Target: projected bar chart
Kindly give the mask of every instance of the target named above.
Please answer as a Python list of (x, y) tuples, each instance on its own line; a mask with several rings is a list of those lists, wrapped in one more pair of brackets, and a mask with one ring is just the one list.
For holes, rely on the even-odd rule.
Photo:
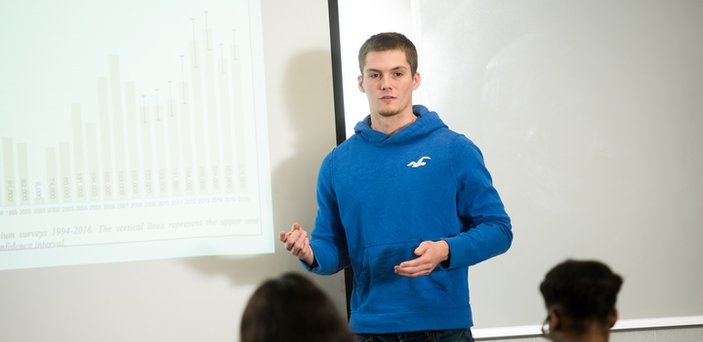
[[(27, 143), (15, 141), (10, 137), (2, 137), (4, 177), (3, 206), (51, 203), (73, 203), (87, 200), (164, 197), (179, 196), (183, 194), (247, 193), (246, 150), (254, 147), (244, 128), (246, 124), (241, 102), (227, 100), (241, 98), (241, 74), (229, 72), (237, 69), (238, 59), (218, 60), (217, 77), (212, 67), (212, 61), (207, 62), (208, 67), (188, 66), (194, 78), (204, 78), (207, 82), (181, 80), (179, 96), (174, 95), (175, 89), (166, 89), (166, 96), (157, 88), (152, 95), (135, 95), (133, 84), (120, 84), (119, 59), (113, 56), (109, 61), (110, 77), (97, 79), (100, 109), (99, 122), (86, 122), (82, 117), (80, 104), (73, 104), (67, 120), (71, 120), (73, 129), (68, 136), (69, 141), (45, 148), (46, 177), (30, 177), (28, 166)], [(211, 89), (220, 89), (219, 106)], [(36, 186), (31, 196), (28, 187), (30, 182)], [(207, 56), (213, 51), (208, 46), (202, 53)], [(203, 93), (213, 94), (204, 100)]]
[[(0, 179), (0, 269), (47, 266), (60, 263), (40, 261), (46, 258), (65, 259), (68, 264), (163, 258), (196, 255), (257, 253), (271, 250), (269, 177), (265, 110), (254, 95), (264, 92), (256, 78), (263, 78), (257, 57), (257, 20), (215, 31), (206, 11), (181, 21), (192, 31), (189, 40), (183, 41), (182, 54), (163, 57), (178, 68), (169, 69), (168, 77), (153, 85), (140, 80), (132, 70), (135, 58), (124, 53), (104, 54), (93, 79), (93, 88), (89, 93), (70, 94), (73, 100), (40, 115), (62, 122), (54, 127), (41, 127), (42, 123), (32, 123), (30, 131), (14, 121), (13, 116), (24, 113), (2, 113)], [(21, 133), (44, 129), (52, 139), (38, 139)], [(239, 1), (249, 20), (258, 3)], [(43, 94), (38, 92), (28, 97), (41, 98)], [(93, 259), (83, 259), (88, 252)]]

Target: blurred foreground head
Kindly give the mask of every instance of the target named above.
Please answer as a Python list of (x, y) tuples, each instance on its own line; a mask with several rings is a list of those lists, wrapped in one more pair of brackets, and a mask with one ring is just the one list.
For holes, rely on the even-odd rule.
[(597, 261), (587, 261), (567, 260), (557, 265), (548, 272), (540, 285), (540, 289), (548, 312), (548, 316), (543, 327), (543, 331), (547, 337), (555, 341), (576, 341), (589, 340), (608, 341), (610, 330), (617, 320), (616, 299), (623, 282), (622, 277), (613, 272), (607, 265)]
[(277, 278), (270, 279), (262, 283), (252, 295), (249, 300), (243, 314), (240, 329), (240, 342), (289, 342), (308, 341), (312, 342), (333, 341), (354, 341), (353, 336), (349, 329), (346, 321), (342, 317), (328, 296), (316, 285), (303, 275), (295, 273), (287, 273)]

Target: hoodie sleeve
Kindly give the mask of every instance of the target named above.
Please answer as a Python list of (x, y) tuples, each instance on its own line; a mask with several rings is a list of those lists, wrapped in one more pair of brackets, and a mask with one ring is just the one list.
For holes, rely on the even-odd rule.
[(456, 236), (445, 239), (448, 243), (450, 248), (450, 258), (448, 268), (465, 267), (473, 265), (507, 251), (511, 245), (513, 237), (510, 220), (498, 193), (492, 183), (492, 179), (485, 165), (481, 151), (469, 139), (462, 135), (458, 135), (451, 145), (451, 164), (452, 172), (457, 188), (457, 209), (463, 223), (462, 232)]
[(311, 234), (311, 239), (310, 243), (313, 250), (317, 265), (312, 268), (308, 267), (304, 262), (300, 262), (309, 270), (315, 273), (329, 275), (337, 272), (344, 268), (349, 264), (349, 260), (346, 239), (339, 212), (337, 199), (333, 186), (332, 178), (333, 150), (323, 161), (321, 165), (318, 177), (317, 192), (318, 209), (314, 227)]

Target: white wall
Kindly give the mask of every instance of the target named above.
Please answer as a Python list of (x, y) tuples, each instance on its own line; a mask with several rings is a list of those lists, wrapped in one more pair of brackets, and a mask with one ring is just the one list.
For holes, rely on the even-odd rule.
[(363, 10), (376, 5), (373, 0), (339, 1), (345, 83), (345, 104), (348, 124), (366, 115), (365, 98), (348, 82), (359, 73), (354, 51), (371, 34), (392, 29), (406, 34), (417, 44), (422, 82), (413, 100), (437, 112), (451, 128), (468, 136), (480, 147), (513, 222), (514, 242), (508, 253), (470, 268), (470, 283), (475, 329), (528, 326), (527, 331), (539, 331), (538, 325), (544, 318), (544, 308), (537, 286), (549, 268), (566, 258), (599, 259), (609, 264), (626, 279), (618, 302), (622, 323), (629, 324), (639, 319), (695, 318), (699, 325), (703, 319), (703, 275), (698, 265), (703, 258), (703, 220), (699, 212), (703, 206), (703, 158), (700, 149), (703, 144), (703, 103), (700, 95), (703, 90), (703, 45), (698, 32), (703, 32), (703, 2), (686, 0), (590, 1), (534, 0), (529, 1), (399, 0), (384, 2), (382, 11)]
[[(246, 257), (203, 257), (166, 260), (18, 270), (0, 272), (0, 341), (40, 341), (69, 342), (78, 341), (195, 341), (230, 342), (238, 340), (240, 314), (253, 289), (263, 280), (289, 270), (302, 271), (296, 261), (277, 245), (275, 254)], [(262, 8), (264, 31), (273, 195), (274, 222), (277, 230), (287, 229), (294, 220), (309, 227), (313, 222), (315, 211), (315, 181), (320, 160), (335, 144), (327, 0), (307, 0), (301, 1), (265, 0)], [(341, 276), (315, 278), (338, 303), (340, 311), (344, 310), (343, 280)]]

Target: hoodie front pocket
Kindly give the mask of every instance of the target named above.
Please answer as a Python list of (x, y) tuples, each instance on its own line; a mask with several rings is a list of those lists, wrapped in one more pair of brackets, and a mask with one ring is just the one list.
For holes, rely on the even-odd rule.
[(418, 277), (406, 277), (395, 274), (394, 267), (402, 262), (417, 258), (414, 252), (420, 242), (415, 241), (396, 244), (378, 245), (367, 248), (364, 258), (364, 269), (368, 271), (361, 273), (357, 280), (357, 297), (360, 301), (357, 309), (365, 311), (396, 311), (400, 308), (412, 309), (438, 305), (442, 305), (442, 301), (450, 297), (447, 293), (447, 287), (448, 279), (445, 271), (436, 268), (430, 275)]

